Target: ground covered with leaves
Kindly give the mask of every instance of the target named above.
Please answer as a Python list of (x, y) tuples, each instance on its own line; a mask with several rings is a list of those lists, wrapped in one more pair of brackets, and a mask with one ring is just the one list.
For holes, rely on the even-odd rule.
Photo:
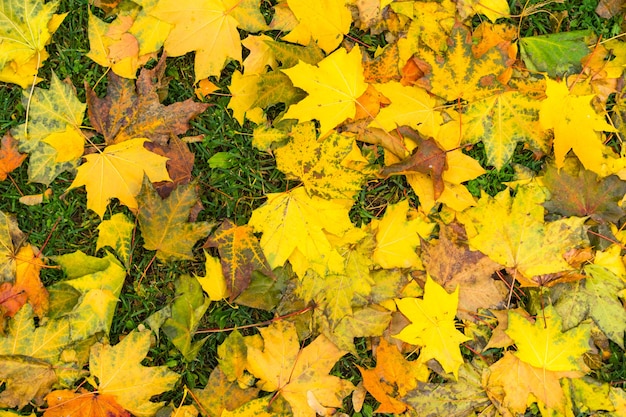
[(408, 416), (626, 415), (625, 294), (626, 101), (623, 2), (482, 0), (401, 1), (385, 0), (132, 0), (0, 0), (0, 417), (36, 416), (286, 416), (402, 414)]

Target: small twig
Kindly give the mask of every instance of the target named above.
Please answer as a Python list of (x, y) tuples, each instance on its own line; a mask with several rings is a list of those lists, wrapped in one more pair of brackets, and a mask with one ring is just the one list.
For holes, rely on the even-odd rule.
[(52, 235), (59, 223), (62, 217), (58, 217), (52, 227), (46, 239), (36, 255), (35, 256), (36, 258), (40, 257), (40, 256), (51, 238)]
[(305, 308), (282, 316), (278, 316), (272, 319), (257, 323), (246, 325), (238, 326), (227, 328), (215, 328), (200, 330), (196, 331), (195, 334), (199, 334), (216, 333), (232, 331), (240, 329), (253, 328), (268, 325), (281, 320), (300, 315), (313, 310), (316, 306), (309, 306)]

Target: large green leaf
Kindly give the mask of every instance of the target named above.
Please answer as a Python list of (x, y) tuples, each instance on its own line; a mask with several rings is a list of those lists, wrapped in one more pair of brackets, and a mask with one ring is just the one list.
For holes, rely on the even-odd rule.
[(549, 76), (554, 78), (563, 74), (577, 72), (581, 70), (581, 59), (591, 52), (588, 45), (592, 42), (593, 32), (590, 30), (583, 30), (520, 38), (519, 42), (522, 58), (527, 67), (532, 71), (547, 72)]

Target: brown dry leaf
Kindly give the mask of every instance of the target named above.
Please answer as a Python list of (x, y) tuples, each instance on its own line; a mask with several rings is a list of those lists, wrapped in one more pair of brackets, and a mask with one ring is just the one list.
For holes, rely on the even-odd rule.
[(428, 377), (429, 371), (420, 361), (412, 362), (407, 361), (394, 345), (390, 344), (386, 339), (382, 338), (376, 354), (377, 363), (375, 369), (364, 369), (357, 365), (362, 375), (365, 389), (381, 403), (374, 413), (403, 413), (408, 406), (399, 399), (417, 386), (418, 380), (425, 381)]
[(595, 10), (596, 13), (601, 17), (605, 19), (609, 19), (616, 15), (624, 10), (626, 4), (625, 4), (624, 0), (600, 0)]
[(191, 181), (192, 177), (191, 173), (195, 162), (195, 154), (189, 150), (188, 145), (176, 135), (172, 135), (167, 145), (150, 142), (145, 142), (144, 147), (150, 151), (157, 154), (168, 158), (166, 164), (166, 168), (172, 181), (163, 181), (152, 184), (162, 198), (167, 198), (175, 188), (181, 185), (187, 184)]
[(6, 179), (8, 174), (21, 165), (27, 155), (25, 154), (21, 154), (18, 149), (18, 143), (8, 131), (3, 137), (1, 141), (0, 152), (0, 182)]
[(380, 175), (386, 177), (393, 175), (403, 175), (409, 173), (417, 172), (430, 175), (433, 181), (433, 187), (435, 199), (439, 198), (444, 189), (443, 172), (448, 168), (446, 156), (446, 151), (441, 148), (433, 138), (424, 139), (418, 132), (408, 127), (404, 126), (397, 129), (399, 133), (415, 141), (418, 145), (410, 156), (402, 161), (385, 167), (381, 170)]
[(254, 234), (251, 226), (237, 226), (229, 220), (227, 218), (203, 246), (206, 247), (217, 247), (220, 255), (222, 267), (225, 276), (228, 289), (230, 293), (230, 301), (234, 300), (242, 292), (249, 286), (253, 271), (258, 271), (267, 276), (273, 277), (273, 273), (263, 252), (257, 238)]
[(455, 232), (452, 226), (442, 226), (439, 233), (439, 241), (425, 243), (422, 248), (422, 259), (427, 270), (431, 277), (448, 291), (454, 291), (458, 284), (460, 288), (457, 316), (462, 319), (476, 321), (475, 313), (479, 308), (502, 308), (508, 293), (507, 287), (503, 282), (492, 279), (492, 275), (502, 267), (479, 251), (471, 251), (467, 244), (461, 243), (462, 237)]
[(65, 417), (69, 416), (76, 417), (130, 417), (130, 413), (117, 403), (112, 395), (92, 392), (89, 392), (82, 388), (77, 392), (66, 390), (59, 390), (53, 391), (45, 397), (48, 407), (44, 412), (43, 417)]
[(112, 12), (119, 4), (122, 0), (91, 0), (91, 2), (90, 3), (106, 12), (108, 14)]
[(135, 138), (147, 138), (159, 144), (166, 144), (171, 135), (184, 134), (189, 128), (189, 120), (206, 110), (209, 104), (195, 102), (191, 99), (165, 106), (160, 103), (158, 90), (167, 87), (167, 82), (164, 78), (165, 62), (165, 55), (163, 55), (158, 65), (152, 70), (142, 69), (135, 86), (133, 80), (125, 79), (110, 72), (106, 96), (102, 98), (97, 97), (96, 93), (86, 84), (88, 113), (90, 121), (96, 130), (104, 136), (106, 144), (114, 144)]

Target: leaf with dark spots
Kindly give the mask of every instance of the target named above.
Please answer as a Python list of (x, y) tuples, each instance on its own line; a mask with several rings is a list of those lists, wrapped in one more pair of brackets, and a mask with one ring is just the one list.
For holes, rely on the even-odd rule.
[(444, 190), (443, 172), (448, 168), (445, 150), (441, 148), (433, 138), (424, 139), (418, 132), (408, 127), (400, 127), (398, 130), (400, 134), (416, 142), (417, 146), (409, 157), (402, 161), (385, 167), (381, 170), (380, 175), (384, 177), (388, 177), (392, 175), (401, 175), (413, 172), (417, 172), (430, 175), (433, 181), (434, 196), (436, 200)]
[(107, 94), (104, 98), (97, 97), (96, 92), (86, 85), (86, 93), (89, 119), (94, 128), (104, 136), (106, 144), (114, 144), (135, 138), (147, 138), (154, 142), (165, 145), (172, 135), (184, 134), (189, 128), (189, 120), (206, 110), (209, 104), (195, 102), (191, 99), (165, 106), (160, 103), (158, 90), (166, 88), (167, 82), (163, 77), (165, 66), (164, 55), (157, 66), (153, 70), (142, 69), (135, 86), (132, 80), (122, 78), (109, 72)]
[(544, 206), (548, 211), (566, 216), (590, 217), (594, 220), (602, 223), (607, 222), (616, 222), (625, 214), (624, 210), (619, 204), (626, 193), (626, 182), (614, 175), (603, 178), (599, 178), (596, 174), (583, 168), (577, 161), (569, 160), (564, 168), (559, 170), (553, 165), (548, 165), (543, 180), (544, 184), (550, 191), (552, 195), (551, 199), (545, 202)]
[(237, 226), (228, 219), (222, 223), (213, 236), (209, 238), (203, 247), (217, 247), (220, 255), (223, 271), (226, 278), (227, 286), (230, 291), (230, 295), (231, 302), (249, 286), (253, 271), (258, 271), (268, 276), (273, 277), (274, 275), (262, 250), (258, 240), (254, 234), (251, 226)]

